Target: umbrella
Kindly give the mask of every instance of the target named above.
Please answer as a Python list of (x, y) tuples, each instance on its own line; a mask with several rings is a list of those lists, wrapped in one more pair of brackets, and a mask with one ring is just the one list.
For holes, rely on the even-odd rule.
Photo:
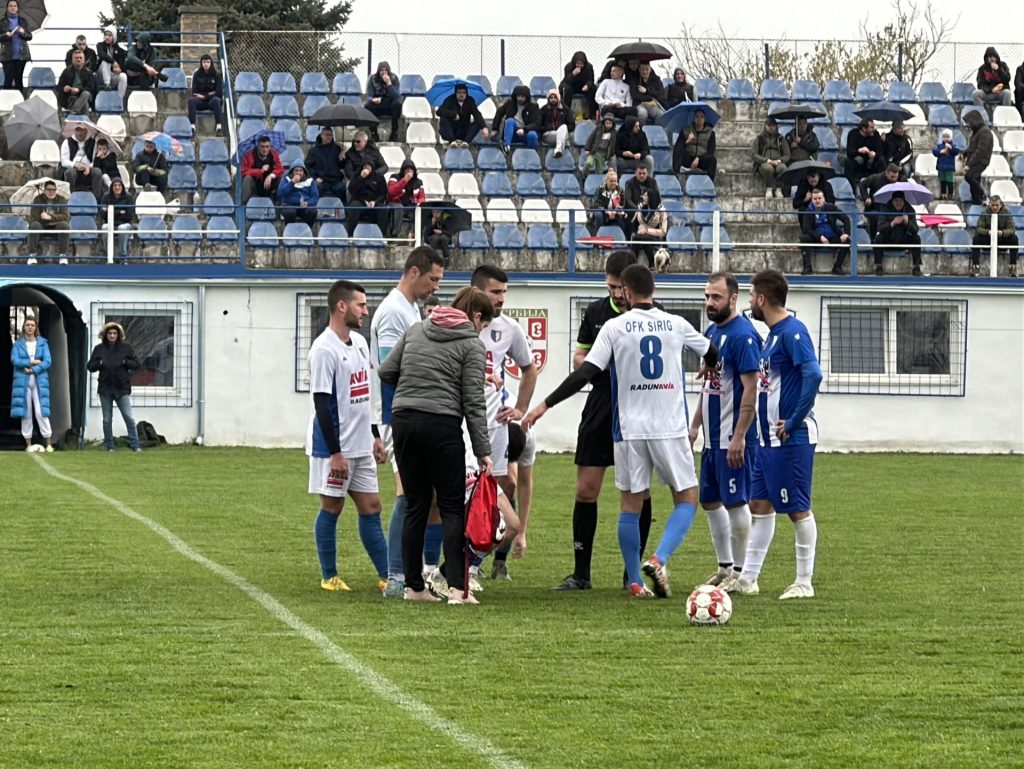
[(427, 90), (425, 95), (429, 103), (436, 108), (449, 96), (453, 94), (457, 86), (461, 85), (467, 88), (468, 94), (478, 104), (482, 103), (488, 98), (482, 87), (477, 83), (456, 78), (441, 80), (435, 83)]
[[(67, 182), (53, 179), (46, 177), (37, 179), (33, 179), (15, 191), (10, 198), (10, 203), (12, 207), (12, 211), (18, 214), (13, 209), (19, 206), (29, 207), (37, 195), (41, 194), (46, 183), (52, 181), (56, 182), (58, 195), (63, 196), (66, 200), (70, 195), (70, 187)], [(24, 215), (28, 215), (28, 210), (25, 210)]]
[(65, 138), (73, 137), (74, 131), (77, 127), (85, 127), (88, 138), (101, 138), (107, 141), (108, 147), (115, 156), (119, 158), (123, 157), (123, 151), (116, 141), (105, 131), (94, 123), (88, 120), (66, 120), (61, 132), (61, 136)]
[(832, 179), (836, 174), (836, 169), (830, 165), (811, 160), (805, 160), (796, 162), (786, 169), (779, 177), (778, 181), (783, 188), (796, 185), (812, 171), (818, 173), (822, 180)]
[(29, 32), (38, 32), (48, 17), (48, 12), (44, 0), (21, 0), (19, 3), (19, 16), (27, 28)]
[(811, 119), (826, 116), (825, 111), (812, 105), (793, 103), (777, 106), (769, 112), (769, 117), (784, 121), (795, 120), (801, 117)]
[(55, 108), (37, 96), (33, 96), (27, 100), (14, 106), (5, 124), (5, 130), (10, 158), (28, 159), (32, 143), (37, 139), (59, 140), (60, 134), (60, 121)]
[(683, 102), (666, 111), (658, 118), (658, 122), (669, 132), (680, 132), (693, 122), (693, 115), (698, 111), (703, 111), (708, 125), (713, 126), (718, 122), (720, 116), (714, 109), (704, 102)]
[(279, 154), (284, 152), (286, 148), (286, 138), (283, 132), (271, 130), (261, 129), (240, 140), (235, 154), (232, 158), (233, 163), (239, 166), (241, 157), (253, 150), (258, 140), (263, 137), (268, 138), (271, 144), (272, 149), (278, 152)]
[(432, 210), (441, 210), (447, 217), (446, 227), (449, 233), (454, 234), (463, 231), (469, 231), (472, 227), (472, 211), (462, 208), (451, 202), (439, 201), (426, 201), (422, 206), (424, 220), (429, 221)]
[(617, 242), (621, 243), (622, 241), (609, 236), (586, 236), (575, 239), (577, 243), (589, 244), (603, 248), (611, 248), (615, 247)]
[(344, 104), (328, 104), (319, 108), (308, 120), (309, 124), (324, 126), (376, 126), (379, 122), (378, 118), (364, 107)]
[(648, 62), (653, 60), (670, 59), (673, 55), (668, 49), (661, 45), (642, 41), (636, 41), (618, 46), (609, 54), (608, 59), (637, 59)]
[(920, 216), (920, 223), (927, 227), (932, 227), (948, 225), (962, 224), (962, 220), (957, 218), (943, 215), (933, 214), (929, 214)]
[(907, 203), (912, 206), (926, 204), (934, 200), (934, 195), (929, 188), (914, 182), (896, 182), (884, 186), (874, 193), (871, 200), (881, 203), (886, 203), (890, 201), (894, 193), (902, 192)]
[(157, 149), (167, 155), (183, 156), (184, 152), (181, 142), (167, 134), (162, 132), (151, 131), (142, 135), (141, 138), (145, 141), (149, 141), (153, 142)]
[(913, 117), (913, 113), (899, 105), (891, 102), (883, 101), (872, 103), (853, 112), (860, 117), (883, 122), (904, 121)]

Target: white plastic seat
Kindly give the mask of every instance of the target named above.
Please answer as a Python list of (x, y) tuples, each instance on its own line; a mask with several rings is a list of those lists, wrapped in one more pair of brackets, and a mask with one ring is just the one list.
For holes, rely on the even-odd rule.
[(916, 127), (921, 126), (926, 127), (928, 123), (922, 107), (919, 104), (913, 103), (899, 105), (914, 114), (904, 121), (905, 126), (912, 127)]
[(155, 116), (159, 110), (154, 92), (142, 90), (144, 91), (134, 91), (128, 95), (127, 110), (130, 116), (143, 115)]
[(1006, 157), (1000, 154), (993, 154), (990, 162), (988, 166), (983, 172), (982, 176), (985, 178), (996, 179), (1008, 179), (1012, 178), (1011, 170)]
[(935, 208), (933, 212), (934, 215), (947, 217), (958, 220), (955, 223), (939, 224), (939, 229), (961, 229), (966, 227), (966, 223), (962, 212), (959, 206), (954, 203), (940, 203)]
[(423, 145), (436, 146), (438, 142), (436, 134), (432, 125), (428, 122), (412, 122), (408, 124), (406, 135), (406, 142), (411, 145)]
[(399, 171), (402, 164), (406, 159), (405, 153), (400, 146), (394, 145), (381, 145), (379, 150), (390, 171), (395, 174)]
[(441, 168), (441, 161), (436, 149), (433, 147), (416, 147), (412, 149), (410, 157), (419, 172), (426, 171), (439, 171)]
[(488, 98), (479, 103), (478, 105), (481, 115), (489, 124), (495, 116), (497, 111), (497, 107), (492, 99)]
[(429, 103), (425, 97), (419, 96), (406, 96), (402, 102), (402, 115), (408, 120), (429, 120), (433, 117), (433, 113)]
[(1006, 205), (1011, 205), (1020, 204), (1022, 200), (1021, 192), (1014, 181), (1007, 179), (999, 179), (991, 183), (989, 192), (990, 196), (998, 195)]
[(127, 135), (127, 128), (123, 118), (119, 115), (104, 114), (97, 118), (96, 125), (118, 142), (123, 142)]
[(136, 215), (141, 218), (143, 216), (165, 216), (170, 212), (170, 208), (166, 203), (163, 196), (159, 191), (152, 190), (139, 192), (136, 201)]
[(15, 89), (11, 90), (0, 90), (0, 114), (6, 114), (11, 112), (14, 106), (25, 100), (19, 91)]
[(551, 209), (546, 200), (542, 199), (531, 198), (523, 200), (521, 212), (521, 219), (523, 223), (532, 224), (549, 224), (553, 223), (553, 219)]
[(425, 195), (429, 199), (443, 199), (446, 193), (444, 182), (439, 174), (435, 172), (426, 172), (417, 174), (422, 183)]
[(1024, 127), (1024, 122), (1015, 107), (1009, 106), (1001, 105), (995, 107), (993, 115), (993, 126), (997, 128), (1019, 128)]
[(564, 225), (568, 225), (570, 220), (569, 210), (575, 210), (575, 223), (578, 228), (586, 224), (586, 211), (585, 207), (581, 201), (576, 199), (564, 199), (558, 201), (555, 217), (558, 223)]
[(454, 201), (456, 205), (471, 212), (472, 222), (477, 223), (484, 223), (485, 219), (483, 209), (478, 198), (459, 198)]
[(480, 195), (479, 186), (477, 180), (473, 174), (468, 172), (457, 172), (452, 174), (449, 178), (448, 189), (449, 194), (454, 197), (475, 197)]
[(59, 165), (60, 161), (60, 150), (57, 141), (38, 139), (33, 141), (30, 150), (29, 158), (32, 166), (43, 165)]
[(936, 164), (937, 158), (929, 152), (923, 152), (915, 157), (914, 166), (914, 176), (920, 178), (937, 177), (938, 173)]
[(494, 198), (489, 201), (487, 205), (486, 212), (487, 221), (491, 223), (506, 223), (519, 224), (519, 215), (513, 201), (507, 198)]
[(1021, 154), (1024, 154), (1024, 130), (1016, 129), (1008, 131), (1004, 134), (1003, 141), (1003, 151), (1009, 155), (1013, 156)]

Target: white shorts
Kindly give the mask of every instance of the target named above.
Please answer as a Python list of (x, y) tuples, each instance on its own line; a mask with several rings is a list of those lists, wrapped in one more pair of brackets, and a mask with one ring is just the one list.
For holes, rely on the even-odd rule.
[(499, 477), (508, 475), (508, 446), (509, 442), (508, 431), (508, 427), (505, 423), (489, 429), (489, 437), (491, 445), (491, 457), (493, 464), (493, 475)]
[(391, 425), (384, 424), (380, 424), (378, 428), (382, 442), (388, 458), (395, 474), (398, 474), (398, 466), (394, 451), (394, 446), (392, 429)]
[(652, 471), (656, 471), (660, 480), (672, 490), (677, 492), (697, 486), (694, 462), (688, 439), (684, 436), (679, 438), (624, 440), (614, 443), (615, 485), (619, 490), (637, 494), (650, 488)]
[(349, 492), (378, 493), (377, 466), (372, 456), (348, 458), (349, 477), (342, 482), (330, 477), (330, 458), (310, 457), (309, 458), (309, 493), (332, 497), (345, 497)]
[(531, 467), (535, 464), (536, 458), (536, 430), (529, 430), (525, 432), (525, 443), (519, 459), (517, 463), (519, 467)]

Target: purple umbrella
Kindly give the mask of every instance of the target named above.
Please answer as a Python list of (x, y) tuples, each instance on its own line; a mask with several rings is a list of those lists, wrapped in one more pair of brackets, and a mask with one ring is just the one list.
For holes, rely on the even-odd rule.
[(890, 201), (893, 194), (898, 192), (903, 193), (906, 202), (910, 205), (916, 205), (927, 204), (933, 200), (934, 194), (926, 187), (914, 182), (897, 182), (883, 186), (871, 197), (875, 202), (886, 203)]

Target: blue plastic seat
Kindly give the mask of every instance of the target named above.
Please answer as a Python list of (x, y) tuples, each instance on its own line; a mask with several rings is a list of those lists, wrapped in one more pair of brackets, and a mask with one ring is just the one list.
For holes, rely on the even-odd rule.
[(511, 197), (513, 194), (512, 185), (506, 172), (495, 171), (485, 173), (482, 182), (482, 194), (488, 197)]
[(752, 83), (748, 80), (743, 78), (729, 80), (726, 90), (726, 95), (729, 100), (736, 101), (750, 102), (756, 100), (756, 95)]
[(856, 202), (852, 200), (837, 200), (836, 206), (839, 210), (850, 218), (852, 228), (860, 228), (868, 226), (865, 218)]
[(554, 230), (552, 226), (548, 224), (536, 224), (529, 226), (527, 234), (527, 247), (531, 249), (551, 251), (558, 249), (558, 241)]
[[(1013, 217), (1016, 229), (1024, 229), (1024, 205), (1020, 204), (1007, 205), (1009, 211)], [(1024, 241), (1020, 242), (1024, 245)]]
[(643, 130), (647, 137), (650, 149), (667, 149), (671, 146), (669, 142), (668, 136), (663, 127), (655, 124), (656, 125), (644, 125)]
[[(343, 72), (335, 74), (331, 88), (334, 94), (339, 96), (344, 95), (359, 95), (363, 92), (359, 79), (355, 73), (351, 72)], [(401, 78), (400, 85), (407, 88), (406, 78)]]
[[(723, 98), (721, 87), (718, 81), (712, 78), (697, 78), (694, 84), (695, 90), (695, 96), (698, 101), (717, 101)], [(670, 78), (668, 82), (672, 82)]]
[(149, 245), (157, 245), (166, 242), (168, 238), (168, 234), (166, 224), (162, 216), (158, 216), (149, 215), (140, 217), (138, 224), (138, 229), (137, 236), (139, 240), (144, 246)]
[(576, 166), (576, 162), (570, 150), (565, 151), (562, 156), (556, 158), (553, 150), (547, 152), (544, 159), (544, 164), (545, 170), (554, 173), (574, 173)]
[(123, 101), (119, 93), (115, 90), (101, 90), (96, 95), (94, 106), (95, 110), (98, 114), (114, 114), (121, 115), (125, 112)]
[(821, 92), (817, 82), (810, 80), (795, 80), (793, 84), (792, 97), (794, 101), (803, 102), (820, 102), (822, 99)]
[(704, 175), (691, 174), (687, 178), (685, 188), (685, 196), (691, 198), (716, 198), (717, 195), (714, 183), (708, 176)]
[(958, 105), (973, 105), (973, 95), (976, 88), (974, 84), (966, 82), (958, 82), (953, 84), (951, 92), (951, 102)]
[(513, 151), (512, 160), (512, 169), (518, 172), (539, 172), (541, 168), (540, 158), (537, 150), (526, 148), (518, 148)]
[(882, 86), (877, 82), (873, 80), (862, 80), (857, 83), (855, 94), (855, 99), (862, 104), (867, 103), (876, 102), (884, 100), (884, 94)]
[(97, 240), (98, 236), (97, 229), (97, 223), (94, 217), (80, 215), (78, 216), (72, 215), (70, 219), (69, 226), (71, 231), (70, 238), (71, 242), (78, 243), (91, 243)]
[(547, 189), (543, 178), (540, 173), (534, 172), (523, 172), (518, 175), (515, 189), (517, 194), (521, 197), (547, 197)]
[(851, 201), (856, 200), (856, 195), (848, 179), (843, 176), (838, 176), (828, 180), (831, 186), (837, 201)]
[(817, 153), (816, 158), (817, 162), (828, 165), (836, 169), (840, 169), (839, 157), (837, 151), (828, 151), (822, 150)]
[(683, 191), (677, 176), (673, 174), (665, 174), (663, 175), (656, 175), (655, 179), (662, 198), (677, 199), (683, 197)]
[(328, 96), (324, 94), (312, 94), (305, 97), (302, 107), (302, 114), (304, 118), (310, 118), (321, 108), (331, 103), (330, 102)]
[(386, 244), (384, 237), (378, 225), (374, 223), (361, 222), (357, 224), (353, 233), (353, 243), (358, 248), (366, 248), (375, 249), (384, 248)]
[(400, 84), (399, 82), (400, 91), (403, 96), (423, 96), (426, 92), (427, 88), (423, 76), (416, 74), (400, 75)]
[(237, 242), (238, 238), (237, 228), (234, 219), (226, 215), (212, 215), (206, 214), (209, 216), (207, 224), (206, 238), (211, 244), (215, 243), (219, 244), (232, 243)]
[(835, 134), (831, 128), (827, 126), (814, 126), (813, 130), (818, 140), (820, 150), (829, 151), (833, 152), (838, 150), (838, 143)]
[(168, 176), (168, 190), (172, 191), (178, 191), (195, 192), (198, 188), (198, 180), (194, 167), (190, 165), (171, 165)]
[(337, 103), (353, 106), (363, 106), (364, 101), (362, 96), (356, 95), (344, 95), (337, 98)]
[(713, 222), (713, 214), (717, 209), (720, 213), (720, 222), (724, 224), (726, 217), (721, 212), (719, 204), (712, 200), (698, 200), (694, 202), (693, 215), (693, 221), (697, 226), (702, 228), (712, 226)]
[(487, 76), (480, 74), (467, 75), (466, 81), (477, 83), (488, 97), (493, 95), (491, 83)]
[(235, 78), (234, 85), (234, 93), (239, 96), (245, 94), (255, 94), (262, 95), (264, 91), (263, 79), (258, 73), (249, 71), (238, 72)]
[(233, 187), (230, 171), (225, 165), (210, 165), (203, 168), (201, 179), (201, 186), (205, 191), (220, 190), (226, 190), (230, 191)]
[(246, 219), (250, 221), (272, 221), (276, 219), (276, 212), (273, 201), (269, 198), (257, 196), (254, 196), (246, 203), (245, 210)]
[(522, 81), (518, 76), (510, 75), (504, 75), (499, 78), (495, 91), (495, 95), (504, 100), (510, 97), (514, 87), (522, 85)]
[(162, 91), (183, 92), (187, 90), (187, 79), (185, 71), (178, 67), (164, 67), (160, 72), (167, 77), (167, 81), (161, 81), (158, 88)]
[(575, 246), (576, 250), (592, 250), (594, 247), (591, 242), (580, 242), (579, 238), (589, 238), (590, 234), (586, 227), (582, 224), (581, 217), (577, 215), (577, 222), (574, 230), (567, 225), (563, 226), (561, 230), (561, 242), (562, 248), (568, 250), (573, 241), (573, 233), (576, 241)]
[[(301, 129), (297, 120), (289, 118), (282, 118), (275, 121), (273, 125), (273, 130), (278, 131), (284, 135), (286, 144), (302, 145), (303, 141), (303, 137)], [(315, 130), (319, 132), (320, 126), (314, 126)]]
[(304, 156), (300, 147), (293, 145), (287, 145), (285, 151), (280, 154), (281, 162), (286, 172), (292, 167), (297, 164), (304, 164)]
[(294, 95), (297, 91), (295, 80), (293, 75), (289, 72), (273, 72), (268, 76), (266, 91), (270, 94), (283, 94)]
[(1024, 179), (1024, 155), (1020, 155), (1014, 158), (1012, 166), (1012, 176), (1018, 180)]
[(615, 241), (618, 241), (620, 244), (626, 241), (627, 239), (622, 229), (616, 225), (606, 225), (599, 227), (596, 233), (596, 237), (605, 238), (611, 238)]
[(175, 217), (172, 227), (172, 240), (184, 242), (200, 242), (202, 239), (202, 229), (198, 217), (190, 214), (180, 214)]
[(474, 171), (476, 167), (471, 152), (465, 148), (461, 148), (449, 147), (445, 152), (442, 162), (442, 168), (447, 171)]
[(255, 221), (250, 224), (247, 236), (247, 242), (250, 248), (276, 249), (278, 244), (278, 235), (273, 223), (270, 221)]
[(986, 126), (992, 126), (986, 110), (972, 104), (968, 106), (964, 106), (960, 115), (960, 121), (962, 126), (967, 126), (966, 117), (973, 112), (978, 112)]
[(668, 249), (672, 252), (692, 253), (696, 251), (697, 245), (694, 239), (693, 233), (689, 226), (682, 224), (673, 224), (667, 231), (665, 239), (668, 243)]
[[(604, 180), (604, 174), (596, 173), (591, 173), (584, 178), (584, 195), (589, 198), (593, 197), (601, 186)], [(620, 181), (620, 188), (622, 186)]]
[(539, 75), (531, 78), (530, 85), (531, 94), (534, 99), (545, 99), (549, 91), (556, 88), (556, 83), (552, 77), (545, 75)]
[(346, 250), (349, 245), (349, 237), (343, 222), (335, 220), (329, 220), (322, 223), (319, 228), (318, 235), (318, 239), (319, 245), (322, 250)]
[(239, 130), (238, 136), (243, 139), (256, 133), (267, 129), (267, 125), (264, 119), (249, 118), (242, 120)]
[(842, 80), (830, 80), (826, 82), (823, 93), (823, 97), (826, 102), (833, 103), (852, 103), (855, 99), (849, 83)]
[(191, 140), (192, 136), (191, 125), (186, 115), (169, 115), (165, 120), (163, 126), (163, 132), (177, 139), (186, 139)]
[(205, 139), (200, 143), (199, 158), (200, 163), (205, 164), (228, 164), (229, 160), (229, 154), (227, 146), (224, 140), (220, 139)]
[(900, 104), (908, 104), (917, 103), (918, 99), (917, 95), (912, 84), (904, 81), (895, 81), (889, 84), (888, 93), (888, 101)]
[(327, 195), (319, 198), (316, 205), (317, 211), (317, 221), (322, 222), (334, 219), (339, 219), (343, 217), (344, 208), (342, 202), (339, 197)]
[(681, 200), (664, 200), (662, 204), (668, 216), (671, 225), (688, 225), (691, 220), (690, 213)]
[(841, 102), (835, 104), (832, 119), (834, 124), (839, 127), (849, 127), (858, 125), (861, 118), (854, 113), (856, 107), (852, 103)]
[(200, 208), (201, 213), (208, 217), (229, 217), (234, 215), (234, 200), (229, 192), (222, 190), (214, 190), (207, 192)]
[(951, 256), (965, 256), (969, 254), (973, 243), (973, 239), (970, 233), (964, 229), (948, 229), (943, 232), (942, 240), (943, 250)]
[(293, 95), (289, 94), (277, 94), (272, 97), (270, 108), (270, 114), (272, 118), (277, 119), (288, 118), (295, 119), (299, 119), (299, 109), (297, 101)]
[(52, 70), (47, 67), (41, 67), (35, 66), (29, 71), (28, 78), (28, 89), (54, 89), (56, 86), (56, 78)]
[(309, 225), (304, 222), (291, 222), (286, 224), (282, 236), (282, 243), (286, 249), (308, 249), (314, 247), (314, 241), (313, 234)]
[[(700, 229), (700, 245), (702, 250), (709, 252), (712, 250), (713, 238), (713, 231), (711, 227), (706, 227)], [(719, 244), (720, 251), (725, 252), (732, 251), (733, 248), (731, 238), (729, 234), (724, 227), (720, 229)]]
[(254, 94), (242, 94), (238, 99), (236, 106), (236, 113), (240, 119), (248, 119), (249, 118), (262, 120), (266, 118), (266, 109), (262, 97)]
[(435, 85), (439, 82), (443, 81), (456, 79), (455, 76), (456, 75), (444, 73), (434, 75), (432, 79), (431, 86)]
[[(857, 245), (857, 249), (859, 253), (870, 254), (873, 252), (873, 246), (870, 235), (864, 228), (855, 226), (855, 233), (854, 237)], [(851, 218), (852, 222), (856, 220)]]
[(978, 221), (981, 215), (985, 211), (986, 206), (978, 204), (979, 205), (971, 205), (965, 216), (965, 221), (968, 228), (973, 229), (977, 227)]
[(573, 143), (576, 147), (581, 149), (585, 147), (591, 135), (596, 128), (595, 123), (588, 121), (578, 122), (572, 136)]
[(948, 104), (935, 104), (930, 107), (928, 119), (929, 125), (936, 128), (958, 128), (959, 124), (955, 113), (952, 107)]
[(957, 190), (957, 198), (959, 203), (963, 206), (971, 204), (972, 197), (969, 185), (966, 181), (960, 181)]
[(68, 211), (71, 216), (87, 216), (91, 217), (96, 216), (98, 210), (97, 201), (91, 191), (77, 191), (71, 193), (68, 199)]
[(556, 173), (551, 175), (551, 193), (553, 197), (572, 198), (576, 198), (580, 197), (581, 193), (579, 182), (574, 173)]
[(28, 222), (21, 217), (16, 215), (7, 214), (5, 215), (0, 215), (0, 243), (25, 243), (27, 240), (27, 235), (29, 227)]
[(654, 171), (656, 175), (673, 174), (672, 161), (672, 154), (670, 150), (664, 149), (659, 149), (651, 151), (651, 157), (654, 164)]
[(494, 248), (500, 250), (520, 250), (524, 248), (524, 243), (522, 235), (517, 225), (507, 224), (496, 224), (493, 228), (493, 240)]
[(473, 223), (470, 230), (460, 231), (458, 241), (459, 248), (465, 250), (489, 250), (490, 246), (487, 234), (481, 223)]
[(194, 165), (196, 161), (195, 147), (192, 141), (188, 139), (184, 139), (180, 142), (182, 150), (181, 154), (171, 153), (167, 156), (168, 165)]
[(300, 79), (299, 92), (304, 95), (308, 96), (313, 95), (322, 95), (326, 96), (330, 91), (329, 85), (325, 74), (318, 72), (305, 72)]
[(927, 105), (948, 103), (948, 95), (945, 86), (939, 82), (926, 82), (921, 84), (919, 92), (919, 100), (921, 104)]
[(505, 172), (508, 168), (508, 160), (496, 147), (484, 147), (479, 150), (477, 161), (477, 166), (480, 170), (485, 172), (496, 171)]
[(934, 229), (929, 227), (921, 227), (918, 232), (921, 239), (921, 244), (925, 253), (937, 253), (941, 251), (938, 238)]
[(771, 101), (775, 100), (788, 101), (790, 97), (789, 91), (785, 83), (779, 79), (768, 78), (762, 81), (760, 88), (760, 99), (763, 101)]

